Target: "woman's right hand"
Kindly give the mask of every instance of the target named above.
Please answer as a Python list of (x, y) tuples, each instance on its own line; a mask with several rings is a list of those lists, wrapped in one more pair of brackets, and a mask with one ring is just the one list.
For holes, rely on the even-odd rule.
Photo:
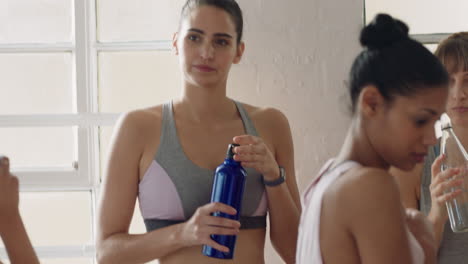
[[(432, 174), (432, 179), (430, 187), (431, 198), (432, 202), (431, 207), (430, 214), (443, 224), (447, 221), (448, 217), (447, 211), (445, 203), (455, 198), (462, 193), (461, 189), (457, 188), (463, 184), (463, 180), (455, 176), (460, 172), (460, 168), (453, 168), (443, 171), (442, 172), (440, 168), (445, 157), (446, 156), (442, 154), (434, 161), (431, 168)], [(455, 190), (451, 191), (452, 188), (455, 188)]]
[(182, 242), (188, 246), (203, 245), (207, 245), (222, 252), (229, 252), (228, 248), (217, 243), (209, 236), (215, 234), (218, 235), (238, 235), (241, 222), (225, 218), (212, 216), (212, 213), (216, 212), (220, 212), (232, 215), (237, 213), (235, 209), (223, 203), (209, 203), (209, 204), (199, 207), (188, 221), (182, 224), (181, 236)]

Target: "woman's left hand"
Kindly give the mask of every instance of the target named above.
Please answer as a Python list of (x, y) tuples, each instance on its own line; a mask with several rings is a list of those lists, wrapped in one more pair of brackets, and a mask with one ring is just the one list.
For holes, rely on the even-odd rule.
[(259, 137), (254, 136), (250, 135), (241, 135), (233, 138), (233, 142), (240, 145), (240, 146), (234, 148), (235, 153), (234, 158), (235, 160), (241, 162), (242, 167), (252, 168), (256, 170), (262, 174), (265, 180), (272, 181), (278, 178), (280, 174), (279, 167), (273, 154), (268, 147), (264, 141)]

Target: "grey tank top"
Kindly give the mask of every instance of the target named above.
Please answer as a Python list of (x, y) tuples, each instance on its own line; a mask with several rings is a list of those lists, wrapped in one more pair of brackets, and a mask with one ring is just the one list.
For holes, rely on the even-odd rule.
[[(143, 216), (148, 215), (144, 220), (148, 232), (160, 228), (186, 221), (193, 215), (197, 208), (210, 202), (214, 171), (209, 169), (199, 167), (190, 160), (185, 154), (179, 141), (174, 119), (172, 102), (163, 105), (160, 143), (154, 160), (160, 169), (155, 171), (153, 175), (146, 173), (139, 187), (140, 206)], [(241, 229), (266, 228), (267, 199), (264, 185), (262, 181), (262, 175), (254, 169), (246, 168), (247, 175), (241, 211)], [(243, 123), (246, 134), (259, 136), (250, 118), (241, 103), (234, 101)], [(176, 197), (168, 197), (158, 196), (157, 185), (166, 184), (170, 182), (170, 186), (164, 188), (175, 187)], [(154, 186), (147, 185), (143, 186), (146, 177), (150, 183), (150, 176), (156, 182)], [(162, 210), (158, 203), (172, 204)], [(157, 181), (163, 174), (169, 181)], [(176, 208), (181, 208), (181, 214), (175, 214)], [(157, 210), (165, 212), (160, 215)], [(150, 216), (151, 210), (155, 216)]]
[[(454, 233), (451, 228), (448, 220), (444, 227), (441, 243), (438, 254), (438, 264), (461, 264), (468, 263), (468, 233)], [(429, 187), (431, 183), (431, 165), (438, 156), (440, 152), (439, 143), (435, 146), (430, 148), (427, 158), (425, 160), (421, 181), (420, 197), (419, 206), (421, 211), (427, 216), (431, 207), (431, 196)]]

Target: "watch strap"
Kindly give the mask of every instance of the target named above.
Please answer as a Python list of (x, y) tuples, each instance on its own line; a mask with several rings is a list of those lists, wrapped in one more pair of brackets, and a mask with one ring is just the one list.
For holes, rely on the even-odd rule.
[(285, 181), (285, 177), (286, 177), (284, 168), (280, 166), (279, 167), (279, 171), (280, 173), (279, 178), (276, 179), (272, 181), (264, 180), (266, 179), (262, 178), (263, 180), (264, 185), (269, 186), (271, 187), (280, 185), (281, 184)]

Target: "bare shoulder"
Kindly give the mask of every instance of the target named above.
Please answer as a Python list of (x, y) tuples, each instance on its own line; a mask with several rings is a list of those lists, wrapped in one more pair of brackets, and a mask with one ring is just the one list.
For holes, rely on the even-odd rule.
[(394, 191), (399, 192), (395, 181), (387, 170), (377, 168), (367, 167), (358, 167), (354, 172), (354, 176), (349, 178), (353, 186), (358, 189), (363, 191), (367, 191), (371, 193), (377, 193), (383, 190)]
[[(357, 252), (361, 263), (409, 263), (411, 256), (408, 243), (404, 211), (401, 203), (397, 183), (387, 170), (365, 167), (355, 167), (348, 171), (331, 186), (330, 196), (325, 195), (323, 199), (328, 198), (328, 204), (323, 204), (323, 210), (328, 212), (325, 223), (332, 219), (339, 223), (339, 232), (347, 235), (354, 246), (350, 252)], [(333, 226), (329, 224), (327, 231), (332, 230)]]
[(162, 106), (156, 106), (151, 108), (139, 109), (123, 113), (119, 118), (115, 126), (113, 133), (112, 142), (113, 149), (117, 148), (127, 151), (133, 150), (134, 154), (140, 156), (143, 151), (147, 148), (147, 143), (159, 138), (162, 115)]
[(289, 130), (289, 123), (286, 115), (279, 110), (275, 108), (269, 107), (259, 107), (243, 103), (242, 104), (252, 120), (256, 126), (261, 128), (264, 130), (279, 131), (277, 130), (284, 131), (285, 129)]
[(137, 128), (141, 128), (150, 127), (155, 125), (159, 125), (160, 122), (156, 121), (161, 121), (162, 117), (162, 107), (163, 106), (159, 105), (154, 107), (134, 110), (123, 113), (119, 118), (118, 123), (119, 127), (126, 127), (128, 126)]
[(388, 172), (382, 169), (365, 167), (357, 167), (350, 170), (333, 184), (327, 191), (325, 198), (332, 201), (335, 201), (339, 207), (343, 209), (344, 212), (349, 211), (351, 215), (363, 215), (357, 212), (364, 213), (364, 216), (368, 214), (369, 210), (379, 210), (388, 206), (400, 206), (399, 190), (395, 180)]
[(144, 136), (148, 133), (154, 133), (155, 130), (159, 130), (161, 124), (162, 116), (162, 106), (156, 106), (151, 108), (139, 109), (126, 112), (121, 115), (118, 120), (116, 124), (115, 131), (120, 134), (124, 133), (124, 135), (133, 137), (135, 136), (137, 137)]

